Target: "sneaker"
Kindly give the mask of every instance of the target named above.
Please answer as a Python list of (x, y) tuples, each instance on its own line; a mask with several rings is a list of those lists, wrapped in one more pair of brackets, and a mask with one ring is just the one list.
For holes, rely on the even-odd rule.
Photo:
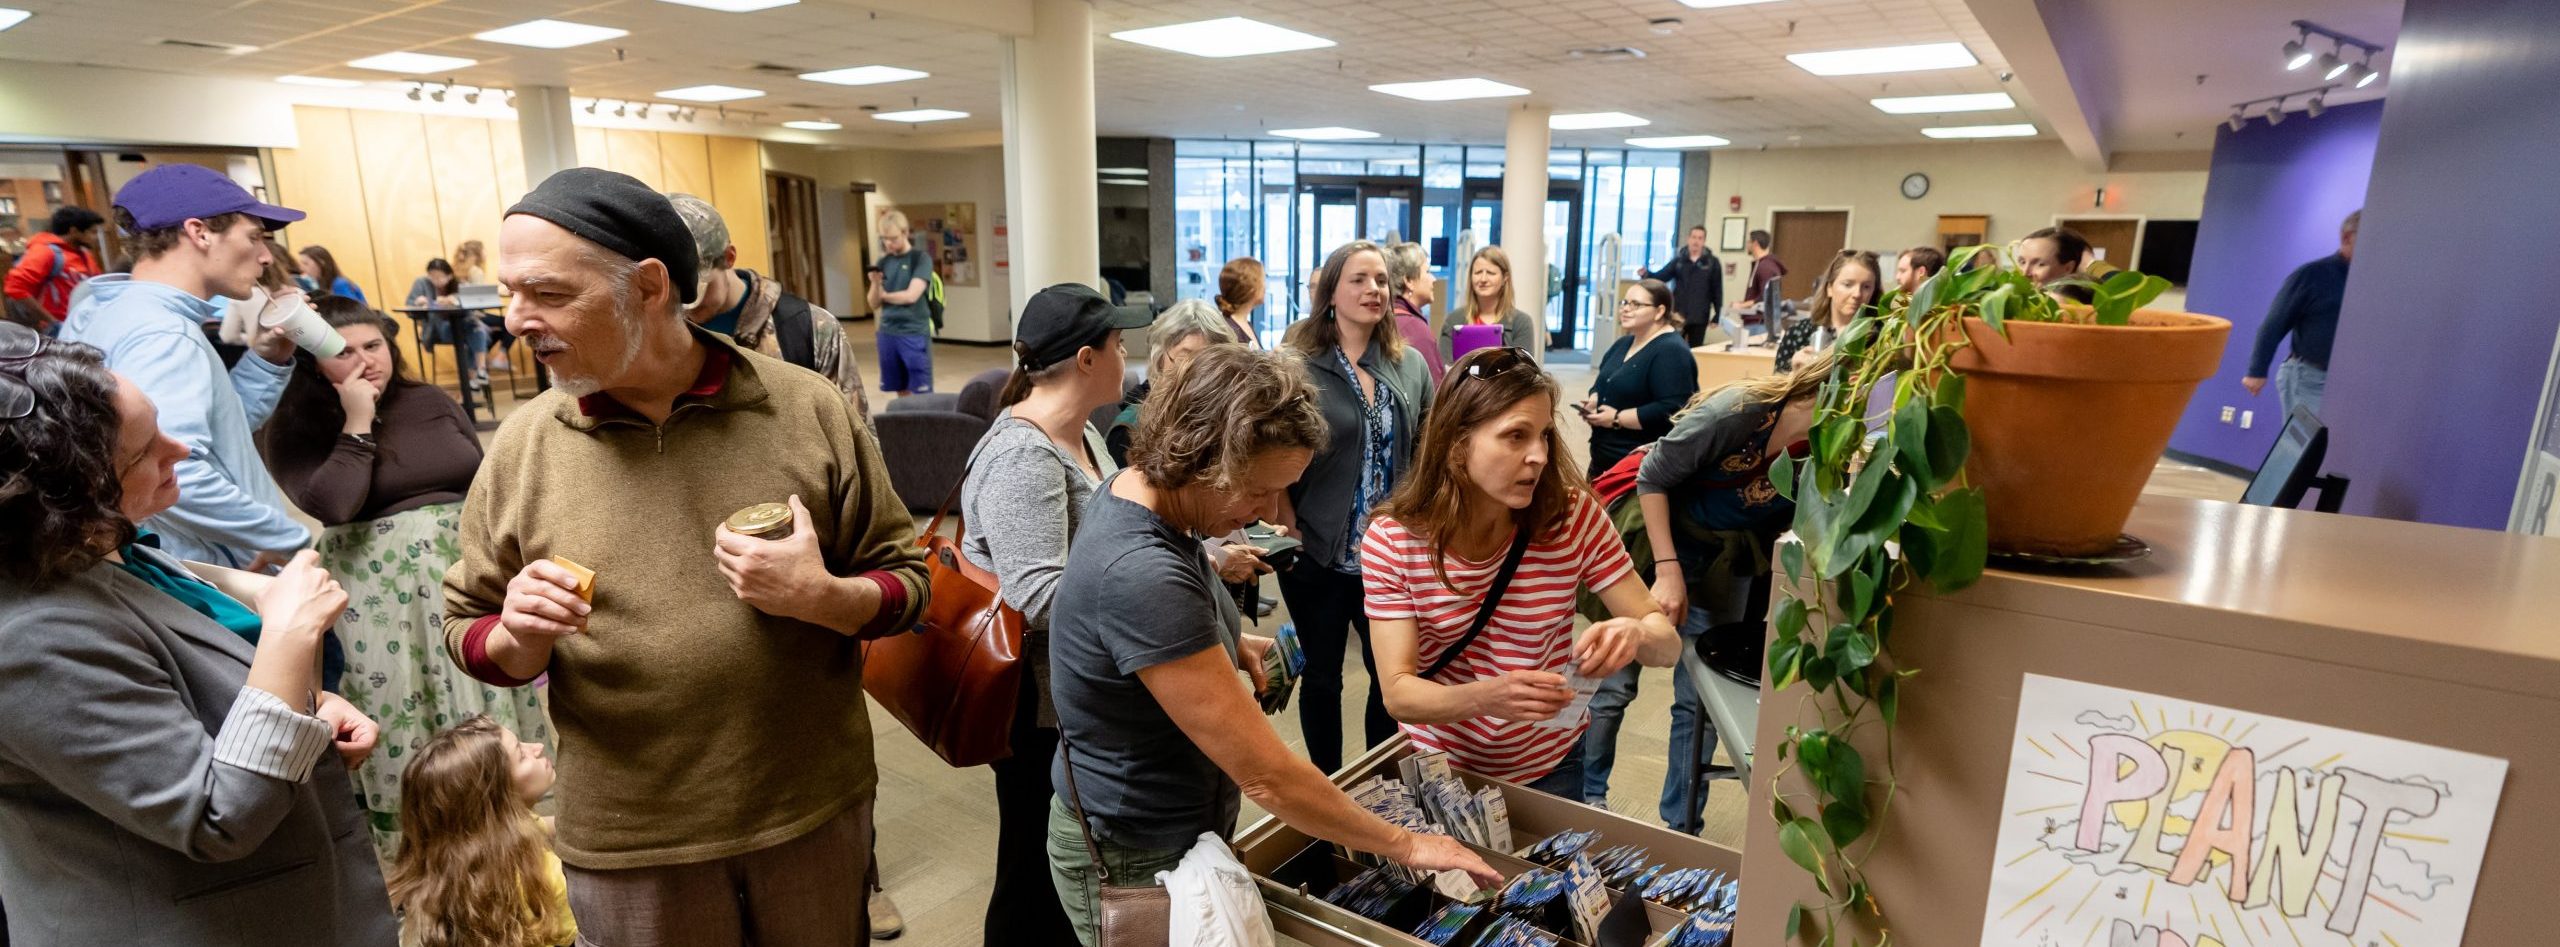
[(511, 371), (511, 362), (505, 355), (492, 354), (487, 361), (485, 370), (502, 372)]
[(892, 940), (902, 935), (904, 930), (903, 917), (886, 891), (873, 891), (869, 898), (870, 933), (874, 940)]

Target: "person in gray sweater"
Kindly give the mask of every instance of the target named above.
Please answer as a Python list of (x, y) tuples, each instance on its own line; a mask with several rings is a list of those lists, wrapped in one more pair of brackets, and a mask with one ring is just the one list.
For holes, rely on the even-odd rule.
[(974, 449), (959, 500), (967, 532), (961, 551), (971, 562), (997, 575), (1001, 600), (1022, 614), (1025, 628), (1023, 689), (1011, 731), (1011, 757), (992, 763), (1000, 809), (995, 879), (984, 921), (986, 945), (1074, 944), (1076, 939), (1050, 879), (1047, 845), (1052, 760), (1058, 743), (1056, 716), (1048, 694), (1048, 625), (1071, 539), (1096, 486), (1118, 469), (1090, 419), (1096, 410), (1120, 401), (1125, 363), (1121, 331), (1146, 326), (1154, 317), (1143, 308), (1121, 309), (1082, 284), (1062, 284), (1040, 291), (1025, 307), (1014, 345), (1019, 362), (999, 396), (1004, 409)]

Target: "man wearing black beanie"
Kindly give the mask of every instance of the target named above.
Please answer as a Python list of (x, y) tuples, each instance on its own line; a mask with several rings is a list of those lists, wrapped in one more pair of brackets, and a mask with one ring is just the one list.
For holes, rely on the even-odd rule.
[[(576, 168), (552, 176), (510, 210), (501, 227), (497, 279), (515, 293), (506, 318), (559, 383), (503, 423), (466, 501), (462, 558), (445, 577), (445, 641), (454, 661), (477, 680), (514, 687), (547, 673), (560, 746), (557, 843), (582, 939), (625, 947), (745, 944), (866, 945), (865, 889), (875, 778), (856, 639), (906, 630), (920, 613), (928, 587), (912, 527), (867, 429), (828, 380), (742, 348), (683, 319), (699, 268), (692, 235), (668, 199), (625, 174)], [(784, 503), (790, 519), (753, 537), (726, 528), (732, 514), (766, 503)]]

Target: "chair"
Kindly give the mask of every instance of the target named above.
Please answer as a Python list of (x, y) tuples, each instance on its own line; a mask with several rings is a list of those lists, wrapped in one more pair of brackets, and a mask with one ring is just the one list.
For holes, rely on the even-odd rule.
[(872, 420), (895, 491), (911, 512), (934, 512), (966, 472), (969, 455), (992, 424), (998, 409), (996, 401), (1009, 369), (993, 369), (974, 376), (958, 393), (917, 395), (894, 400)]

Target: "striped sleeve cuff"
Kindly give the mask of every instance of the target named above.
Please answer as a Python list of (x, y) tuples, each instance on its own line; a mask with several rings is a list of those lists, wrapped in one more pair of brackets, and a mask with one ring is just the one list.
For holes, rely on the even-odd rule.
[(330, 724), (318, 717), (299, 713), (273, 694), (254, 687), (243, 687), (225, 720), (215, 742), (213, 760), (291, 783), (302, 783), (316, 763), (332, 746), (333, 734)]
[(894, 575), (884, 570), (874, 570), (860, 574), (857, 578), (869, 580), (880, 590), (879, 606), (872, 619), (857, 632), (856, 637), (866, 639), (880, 637), (902, 630), (908, 622), (906, 615), (908, 594), (904, 583)]

